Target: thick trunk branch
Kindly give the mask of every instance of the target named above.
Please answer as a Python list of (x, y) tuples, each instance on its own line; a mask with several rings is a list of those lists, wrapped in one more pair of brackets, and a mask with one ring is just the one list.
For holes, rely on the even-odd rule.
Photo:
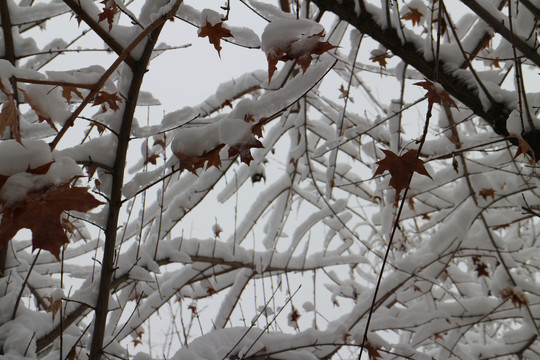
[[(339, 2), (332, 0), (312, 0), (321, 10), (333, 12), (342, 20), (347, 22), (356, 28), (362, 33), (368, 35), (399, 57), (406, 63), (412, 66), (428, 79), (434, 79), (436, 64), (432, 61), (427, 61), (419, 48), (411, 41), (402, 41), (396, 29), (392, 28), (384, 28), (379, 25), (371, 13), (365, 11), (357, 15), (355, 9), (355, 0), (346, 0)], [(505, 102), (492, 102), (486, 110), (478, 95), (482, 90), (477, 86), (473, 86), (446, 69), (443, 59), (438, 69), (437, 80), (450, 94), (491, 125), (496, 133), (502, 136), (509, 136), (506, 126), (506, 120), (511, 111), (517, 108), (517, 104)], [(534, 130), (521, 135), (529, 142), (535, 153), (536, 158), (540, 160), (540, 142), (538, 130)], [(536, 60), (536, 57), (531, 55), (530, 48), (527, 44), (523, 51)]]
[[(82, 8), (77, 0), (64, 0), (64, 3), (70, 7), (76, 15), (86, 23), (111, 49), (119, 55), (121, 55), (125, 48), (117, 42), (112, 36), (93, 19)], [(131, 56), (127, 56), (124, 61), (133, 69), (135, 65), (135, 60)]]

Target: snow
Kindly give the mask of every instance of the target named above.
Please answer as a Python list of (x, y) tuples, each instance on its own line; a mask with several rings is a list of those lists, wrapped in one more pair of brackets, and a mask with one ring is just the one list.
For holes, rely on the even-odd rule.
[(293, 58), (301, 54), (312, 53), (312, 49), (317, 45), (319, 41), (314, 35), (324, 32), (322, 25), (312, 20), (306, 19), (278, 19), (271, 22), (265, 29), (261, 37), (261, 50), (269, 57), (279, 58), (281, 53), (287, 53)]

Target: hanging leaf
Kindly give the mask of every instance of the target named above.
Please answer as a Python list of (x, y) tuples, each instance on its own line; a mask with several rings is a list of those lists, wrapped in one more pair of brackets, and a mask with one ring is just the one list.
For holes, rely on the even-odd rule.
[(223, 27), (223, 22), (220, 22), (213, 25), (210, 22), (206, 21), (206, 24), (199, 29), (198, 37), (208, 37), (210, 43), (214, 45), (214, 47), (217, 51), (220, 58), (220, 51), (222, 48), (220, 44), (222, 38), (234, 37), (230, 31), (230, 30)]

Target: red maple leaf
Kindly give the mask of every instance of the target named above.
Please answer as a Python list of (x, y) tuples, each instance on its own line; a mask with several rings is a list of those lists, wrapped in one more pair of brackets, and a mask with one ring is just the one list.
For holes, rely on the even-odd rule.
[(223, 27), (223, 22), (220, 22), (214, 25), (213, 25), (207, 20), (205, 25), (199, 29), (198, 37), (208, 37), (210, 43), (214, 45), (214, 47), (217, 51), (220, 57), (220, 51), (222, 48), (220, 42), (222, 38), (230, 37), (234, 37), (230, 31), (230, 30)]
[(25, 228), (32, 230), (32, 239), (33, 249), (39, 248), (49, 251), (60, 261), (60, 249), (62, 245), (68, 242), (61, 220), (61, 215), (64, 211), (71, 210), (86, 212), (102, 204), (89, 193), (87, 188), (79, 187), (69, 187), (69, 181), (59, 186), (53, 186), (43, 190), (29, 192), (24, 200), (9, 206), (4, 206), (1, 211), (2, 219), (0, 226), (0, 248), (4, 248), (20, 229)]
[(94, 103), (92, 106), (102, 105), (102, 108), (105, 113), (106, 109), (104, 105), (106, 103), (108, 104), (110, 109), (114, 111), (115, 111), (119, 110), (119, 107), (117, 103), (121, 103), (122, 99), (117, 95), (117, 93), (112, 94), (105, 91), (99, 91), (99, 92), (96, 96)]
[[(274, 73), (277, 69), (277, 65), (278, 61), (287, 62), (285, 61), (295, 60), (301, 67), (304, 73), (310, 65), (312, 60), (312, 55), (321, 55), (329, 50), (339, 47), (327, 42), (317, 40), (309, 46), (301, 47), (300, 51), (296, 48), (290, 46), (301, 39), (297, 39), (284, 47), (274, 48), (269, 51), (267, 56), (268, 66), (269, 84)], [(308, 39), (324, 38), (324, 29), (321, 32), (308, 37)]]
[(428, 102), (431, 107), (433, 103), (443, 104), (444, 103), (454, 107), (459, 110), (456, 103), (452, 99), (446, 90), (443, 89), (439, 84), (431, 82), (427, 78), (423, 82), (419, 82), (412, 84), (415, 85), (420, 86), (427, 90), (426, 97), (428, 98)]
[(412, 149), (403, 155), (399, 156), (391, 151), (387, 150), (381, 149), (385, 154), (387, 156), (383, 159), (377, 162), (378, 167), (374, 174), (374, 176), (381, 174), (387, 169), (390, 173), (391, 177), (389, 185), (396, 189), (396, 199), (403, 188), (407, 188), (409, 184), (409, 179), (412, 173), (415, 172), (432, 178), (425, 168), (424, 166), (424, 162), (417, 157), (417, 150)]

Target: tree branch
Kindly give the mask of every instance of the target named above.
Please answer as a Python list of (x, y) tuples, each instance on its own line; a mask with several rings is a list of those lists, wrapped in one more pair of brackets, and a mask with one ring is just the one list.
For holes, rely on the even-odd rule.
[[(392, 28), (383, 28), (375, 19), (374, 15), (368, 12), (355, 13), (355, 0), (345, 0), (341, 3), (330, 0), (312, 0), (321, 10), (333, 12), (341, 19), (349, 23), (363, 33), (368, 35), (413, 67), (429, 79), (434, 79), (434, 72), (436, 67), (434, 61), (428, 61), (414, 42), (410, 41), (402, 41), (396, 29)], [(506, 126), (506, 120), (511, 111), (517, 108), (515, 104), (499, 100), (491, 102), (490, 106), (487, 110), (477, 95), (483, 91), (477, 86), (473, 86), (447, 69), (441, 58), (437, 81), (454, 97), (469, 108), (476, 115), (482, 118), (491, 125), (496, 133), (505, 137), (509, 135)], [(537, 135), (537, 129), (522, 135), (534, 150), (536, 158), (540, 159), (540, 139)], [(526, 48), (531, 50), (529, 46), (524, 43)], [(527, 51), (530, 56), (531, 51)], [(517, 146), (517, 141), (513, 143)]]
[[(115, 52), (120, 56), (124, 50), (124, 47), (117, 42), (110, 34), (93, 19), (89, 16), (87, 12), (81, 7), (78, 1), (74, 0), (64, 0), (64, 3), (70, 7), (76, 15), (86, 23), (107, 45)], [(124, 61), (133, 69), (135, 65), (135, 61), (131, 55), (128, 55)]]

